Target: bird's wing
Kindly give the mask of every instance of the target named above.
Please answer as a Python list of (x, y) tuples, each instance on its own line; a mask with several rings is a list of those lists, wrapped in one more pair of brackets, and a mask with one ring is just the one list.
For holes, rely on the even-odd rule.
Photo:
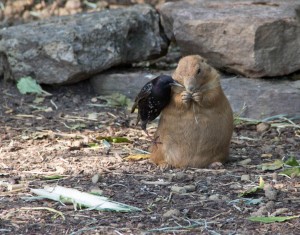
[(148, 97), (151, 93), (152, 87), (153, 87), (152, 83), (147, 83), (141, 90), (137, 96), (136, 96), (133, 106), (132, 105), (131, 113), (133, 113), (137, 107), (140, 101)]

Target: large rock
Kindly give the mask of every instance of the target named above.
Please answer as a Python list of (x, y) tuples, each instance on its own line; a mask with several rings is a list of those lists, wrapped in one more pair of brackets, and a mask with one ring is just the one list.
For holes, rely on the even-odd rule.
[[(222, 75), (221, 83), (224, 91), (230, 102), (235, 113), (241, 113), (241, 116), (250, 118), (261, 119), (280, 114), (287, 114), (293, 116), (297, 116), (300, 120), (300, 81), (295, 81), (267, 79), (251, 79), (243, 77), (229, 76)], [(136, 96), (144, 84), (162, 73), (171, 75), (172, 71), (156, 71), (148, 72), (138, 69), (134, 70), (111, 70), (98, 75), (94, 76), (90, 81), (96, 92), (102, 95), (109, 95), (113, 92), (118, 92), (132, 98)]]
[(113, 69), (94, 76), (90, 80), (92, 86), (96, 92), (101, 95), (110, 95), (113, 93), (120, 93), (132, 99), (134, 99), (143, 86), (149, 81), (150, 81), (160, 74), (171, 74), (171, 71), (156, 71), (148, 72), (144, 70), (136, 69), (129, 69), (124, 70), (120, 69)]
[(300, 1), (296, 0), (282, 1), (284, 0), (262, 1), (243, 1), (223, 0), (215, 1), (203, 0), (187, 1), (169, 2), (162, 5), (159, 10), (161, 14), (163, 27), (166, 33), (170, 39), (175, 39), (181, 50), (184, 55), (197, 53), (207, 58), (212, 65), (220, 69), (239, 73), (249, 77), (279, 76), (289, 74), (300, 69)]
[(31, 76), (41, 83), (50, 84), (72, 83), (87, 78), (93, 74), (98, 73), (113, 66), (151, 59), (158, 57), (166, 53), (168, 45), (168, 40), (161, 31), (159, 21), (159, 16), (154, 8), (147, 5), (137, 5), (124, 9), (110, 10), (51, 19), (46, 21), (33, 23), (7, 28), (0, 31), (0, 74), (7, 78), (18, 79), (24, 76)]

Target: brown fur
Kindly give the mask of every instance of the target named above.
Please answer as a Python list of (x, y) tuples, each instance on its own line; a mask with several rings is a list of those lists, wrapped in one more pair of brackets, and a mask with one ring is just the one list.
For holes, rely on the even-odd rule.
[(185, 90), (178, 91), (179, 88), (174, 88), (170, 104), (162, 111), (157, 131), (155, 136), (159, 136), (159, 144), (152, 146), (151, 158), (154, 163), (161, 165), (170, 165), (174, 167), (205, 167), (214, 162), (224, 162), (228, 159), (230, 142), (233, 130), (233, 116), (231, 107), (220, 85), (219, 75), (217, 71), (206, 63), (204, 59), (197, 55), (185, 56), (180, 60), (178, 66), (173, 75), (173, 79), (177, 81), (185, 86)]

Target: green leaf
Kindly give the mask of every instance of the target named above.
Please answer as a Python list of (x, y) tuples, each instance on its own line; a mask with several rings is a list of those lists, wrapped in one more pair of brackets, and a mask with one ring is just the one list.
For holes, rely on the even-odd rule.
[(296, 218), (299, 218), (300, 217), (299, 215), (297, 216), (284, 216), (278, 217), (274, 216), (266, 217), (251, 217), (247, 218), (251, 221), (256, 222), (268, 223), (281, 222), (282, 222)]
[(138, 154), (136, 155), (131, 155), (127, 157), (124, 158), (124, 160), (128, 160), (137, 161), (141, 160), (148, 159), (150, 158), (150, 154)]
[(88, 143), (88, 146), (91, 148), (99, 148), (99, 144), (97, 143)]
[(249, 118), (245, 118), (241, 117), (237, 114), (235, 114), (234, 117), (234, 125), (242, 125), (240, 124), (249, 125), (257, 124), (261, 122), (261, 120), (253, 119)]
[(265, 188), (264, 187), (264, 181), (262, 177), (260, 177), (259, 184), (258, 188), (261, 189)]
[(286, 164), (284, 165), (293, 166), (300, 166), (300, 165), (294, 156), (291, 156), (288, 160), (284, 162)]
[(29, 77), (23, 77), (18, 81), (17, 86), (17, 87), (21, 94), (33, 93), (40, 94), (51, 95), (51, 94), (43, 90), (39, 84), (35, 80), (28, 76)]
[(132, 142), (128, 139), (124, 137), (113, 137), (109, 136), (107, 137), (99, 136), (95, 138), (98, 140), (105, 140), (109, 142), (118, 143), (129, 143)]
[(64, 178), (64, 176), (58, 175), (52, 175), (48, 176), (43, 176), (42, 178), (45, 180), (52, 180)]
[(260, 177), (260, 181), (258, 186), (253, 187), (249, 189), (244, 192), (241, 193), (237, 196), (241, 197), (256, 193), (257, 192), (263, 189), (264, 187), (264, 179), (263, 181), (262, 177)]
[(275, 161), (271, 163), (267, 163), (261, 164), (262, 170), (266, 171), (267, 170), (276, 170), (282, 168), (284, 164), (282, 160), (278, 160), (279, 159), (275, 160)]
[(70, 128), (72, 130), (77, 130), (82, 129), (86, 127), (86, 125), (82, 123), (76, 123), (78, 124), (71, 125)]
[(122, 137), (113, 137), (112, 139), (113, 143), (130, 143), (130, 140), (126, 139), (128, 138)]
[(83, 3), (89, 7), (95, 9), (97, 8), (97, 4), (96, 3), (92, 3), (86, 0), (84, 0), (84, 2)]
[(118, 93), (113, 93), (112, 95), (108, 96), (103, 96), (97, 97), (104, 100), (107, 102), (107, 106), (113, 106), (122, 107), (131, 106), (131, 100), (129, 98), (122, 94)]
[(300, 167), (294, 167), (286, 169), (285, 170), (277, 174), (281, 175), (286, 176), (293, 178), (300, 176)]

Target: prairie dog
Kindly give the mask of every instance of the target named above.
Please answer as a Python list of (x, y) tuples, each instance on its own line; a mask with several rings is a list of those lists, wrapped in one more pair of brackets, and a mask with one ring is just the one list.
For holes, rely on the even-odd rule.
[(214, 68), (207, 64), (205, 59), (197, 55), (191, 55), (182, 58), (179, 63), (173, 75), (173, 79), (182, 84), (186, 89), (174, 88), (171, 96), (171, 100), (169, 104), (162, 112), (158, 127), (155, 136), (159, 138), (160, 144), (152, 147), (151, 158), (154, 163), (161, 165), (169, 165), (175, 167), (206, 167), (212, 163), (217, 162), (224, 162), (228, 159), (230, 142), (233, 130), (233, 115), (231, 107), (220, 85), (219, 73)]

